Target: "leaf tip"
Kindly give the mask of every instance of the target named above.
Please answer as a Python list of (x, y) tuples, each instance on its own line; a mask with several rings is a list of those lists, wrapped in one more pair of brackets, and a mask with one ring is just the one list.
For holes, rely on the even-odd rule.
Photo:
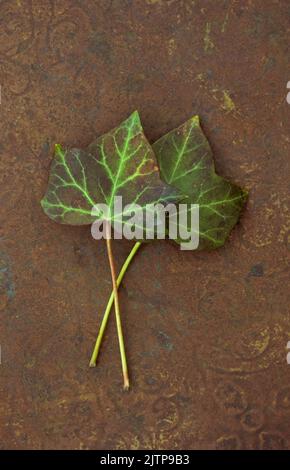
[(48, 216), (49, 216), (47, 202), (46, 204), (46, 199), (47, 198), (43, 197), (40, 202), (40, 205), (44, 213)]
[(200, 126), (200, 120), (199, 115), (194, 115), (191, 119), (192, 123), (197, 126)]
[(247, 189), (243, 188), (241, 190), (243, 202), (245, 203), (247, 200), (249, 196), (249, 191)]
[(62, 152), (63, 150), (61, 145), (56, 143), (54, 146), (55, 153), (58, 154)]
[(130, 120), (130, 118), (133, 119), (134, 121), (138, 121), (136, 122), (141, 123), (140, 116), (138, 110), (134, 110), (129, 117)]

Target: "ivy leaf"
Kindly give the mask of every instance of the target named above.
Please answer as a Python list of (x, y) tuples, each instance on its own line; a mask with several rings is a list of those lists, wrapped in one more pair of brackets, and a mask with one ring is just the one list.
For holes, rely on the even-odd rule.
[(137, 204), (144, 208), (146, 204), (173, 202), (180, 198), (179, 190), (172, 187), (161, 181), (156, 159), (153, 151), (143, 132), (138, 112), (136, 111), (117, 127), (99, 138), (85, 150), (75, 149), (65, 150), (58, 144), (55, 148), (55, 156), (51, 168), (47, 191), (41, 203), (45, 213), (56, 222), (72, 225), (83, 225), (90, 224), (97, 219), (102, 220), (105, 215), (101, 213), (91, 216), (91, 209), (97, 204), (106, 204), (111, 212), (106, 216), (106, 220), (111, 222), (113, 218), (125, 214), (113, 214), (114, 198), (121, 195), (123, 207), (127, 204)]
[(199, 117), (195, 116), (167, 134), (152, 145), (159, 164), (161, 178), (167, 183), (174, 186), (189, 197), (181, 203), (187, 203), (188, 211), (190, 211), (190, 204), (199, 204), (199, 250), (206, 249), (214, 249), (224, 244), (230, 232), (239, 219), (241, 210), (247, 198), (247, 192), (236, 185), (219, 176), (215, 172), (212, 150), (200, 126)]

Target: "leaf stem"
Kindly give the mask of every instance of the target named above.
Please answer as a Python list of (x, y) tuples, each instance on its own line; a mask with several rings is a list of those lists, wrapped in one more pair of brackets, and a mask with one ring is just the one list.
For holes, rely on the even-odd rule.
[[(114, 291), (112, 291), (102, 320), (98, 335), (90, 361), (90, 367), (95, 367), (98, 357), (103, 337), (107, 324), (112, 306), (114, 302)], [(117, 288), (121, 283), (123, 278), (131, 262), (141, 245), (141, 242), (136, 242), (124, 263), (117, 279)]]

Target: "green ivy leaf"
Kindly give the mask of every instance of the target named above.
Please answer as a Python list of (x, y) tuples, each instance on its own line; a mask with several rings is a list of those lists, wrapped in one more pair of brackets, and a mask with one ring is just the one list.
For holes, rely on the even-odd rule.
[(122, 196), (123, 207), (127, 204), (137, 204), (144, 208), (146, 204), (164, 203), (180, 199), (180, 194), (178, 190), (161, 181), (155, 156), (153, 151), (143, 132), (138, 112), (136, 111), (119, 126), (96, 140), (86, 151), (78, 149), (64, 150), (57, 144), (55, 148), (55, 157), (52, 163), (47, 191), (41, 203), (45, 213), (53, 220), (62, 224), (79, 225), (91, 224), (96, 218), (102, 220), (103, 214), (91, 215), (91, 209), (97, 204), (106, 204), (112, 213), (105, 219), (110, 221), (117, 214), (113, 214), (114, 197)]
[(152, 145), (159, 164), (161, 177), (165, 182), (178, 188), (183, 194), (187, 194), (188, 198), (180, 202), (187, 203), (189, 209), (191, 204), (199, 204), (199, 250), (206, 249), (214, 249), (224, 244), (230, 232), (239, 219), (241, 210), (247, 198), (247, 192), (234, 184), (217, 175), (215, 171), (212, 150), (200, 126), (198, 115), (194, 116), (179, 127), (166, 134)]

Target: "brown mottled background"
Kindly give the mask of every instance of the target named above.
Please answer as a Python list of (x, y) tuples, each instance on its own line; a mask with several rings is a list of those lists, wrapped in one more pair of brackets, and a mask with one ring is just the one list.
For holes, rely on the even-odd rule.
[[(0, 270), (1, 286), (0, 447), (7, 449), (185, 449), (290, 448), (290, 366), (286, 363), (287, 343), (290, 337), (288, 250), (290, 238), (288, 188), (290, 140), (290, 107), (286, 101), (289, 68), (290, 4), (288, 0), (85, 0), (11, 0), (0, 2), (0, 57), (1, 111), (0, 135), (1, 221)], [(99, 321), (111, 288), (104, 242), (94, 242), (87, 227), (75, 228), (56, 225), (43, 214), (39, 202), (45, 190), (54, 142), (81, 147), (119, 123), (135, 109), (139, 109), (146, 134), (153, 141), (197, 112), (213, 148), (218, 172), (250, 190), (250, 199), (243, 217), (226, 246), (212, 253), (182, 252), (166, 241), (148, 245), (140, 251), (122, 285), (121, 300), (132, 383), (131, 392), (123, 393), (115, 325), (111, 323), (97, 370), (87, 368)], [(119, 267), (131, 248), (128, 241), (114, 242), (115, 256)]]

